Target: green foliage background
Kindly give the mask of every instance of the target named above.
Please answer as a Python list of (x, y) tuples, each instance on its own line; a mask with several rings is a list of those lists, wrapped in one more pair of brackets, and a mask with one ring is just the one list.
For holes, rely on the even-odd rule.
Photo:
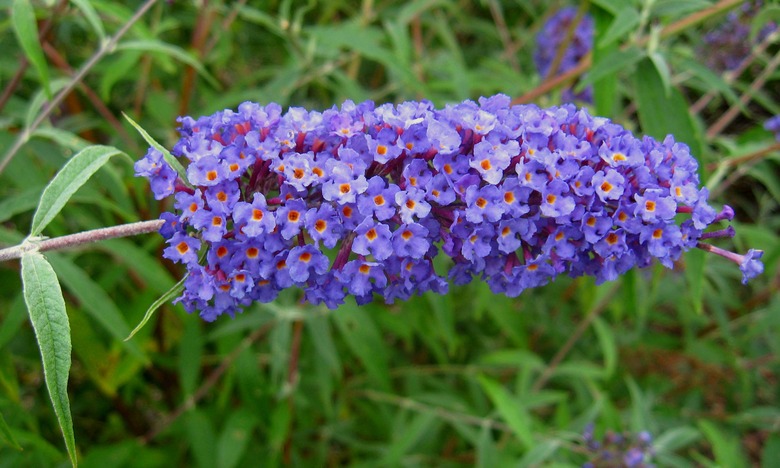
[[(63, 286), (74, 357), (68, 389), (80, 466), (397, 466), (580, 466), (586, 459), (580, 433), (592, 421), (597, 432), (650, 430), (659, 466), (775, 466), (780, 457), (780, 300), (777, 268), (780, 255), (780, 151), (761, 123), (780, 112), (776, 40), (757, 53), (742, 75), (731, 77), (706, 69), (701, 38), (743, 2), (694, 0), (596, 0), (580, 5), (597, 18), (596, 46), (585, 79), (595, 85), (594, 111), (638, 132), (660, 137), (670, 132), (693, 148), (716, 203), (735, 206), (737, 238), (717, 244), (743, 252), (750, 248), (765, 248), (766, 272), (748, 286), (740, 285), (738, 267), (720, 258), (692, 251), (671, 271), (657, 265), (597, 287), (591, 279), (562, 279), (514, 299), (494, 295), (478, 280), (445, 296), (425, 295), (401, 304), (345, 305), (335, 312), (300, 304), (299, 291), (287, 291), (274, 304), (256, 305), (239, 317), (208, 324), (168, 303), (131, 341), (123, 341), (153, 301), (180, 280), (181, 270), (161, 258), (162, 239), (155, 234), (105, 241), (85, 248), (45, 254)], [(323, 109), (348, 99), (387, 102), (426, 98), (439, 105), (500, 92), (545, 106), (559, 103), (560, 88), (546, 90), (533, 65), (534, 36), (545, 20), (567, 2), (542, 0), (298, 1), (157, 1), (82, 77), (73, 79), (79, 69), (129, 23), (142, 1), (0, 1), (0, 87), (8, 91), (0, 116), (0, 150), (6, 155), (20, 135), (30, 137), (0, 175), (0, 245), (15, 245), (26, 236), (44, 186), (75, 152), (95, 143), (113, 145), (137, 160), (147, 145), (120, 116), (124, 111), (168, 148), (176, 141), (176, 116), (206, 114), (250, 100)], [(22, 297), (19, 261), (0, 263), (0, 466), (58, 466), (70, 463), (44, 381), (41, 358)], [(170, 203), (154, 201), (145, 180), (133, 178), (130, 159), (114, 158), (80, 189), (43, 233), (48, 237), (157, 217)], [(71, 83), (77, 87), (39, 124), (46, 100)], [(778, 4), (766, 1), (757, 22), (780, 19)], [(27, 5), (32, 7), (33, 18), (11, 13)], [(721, 129), (719, 121), (733, 108), (737, 112)]]

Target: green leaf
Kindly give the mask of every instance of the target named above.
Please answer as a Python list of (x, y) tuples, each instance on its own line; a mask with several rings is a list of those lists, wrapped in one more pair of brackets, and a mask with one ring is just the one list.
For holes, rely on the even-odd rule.
[(140, 322), (125, 339), (125, 341), (130, 340), (136, 333), (140, 331), (162, 305), (168, 302), (179, 295), (183, 290), (185, 281), (188, 275), (186, 275), (169, 290), (154, 302), (147, 310), (144, 316)]
[(693, 122), (689, 113), (687, 104), (681, 93), (673, 87), (666, 93), (664, 81), (652, 59), (646, 58), (638, 64), (634, 77), (637, 107), (639, 118), (643, 132), (658, 139), (662, 139), (670, 134), (674, 135), (676, 141), (687, 143), (695, 157), (701, 155), (701, 145), (697, 137)]
[(617, 365), (617, 348), (615, 336), (611, 327), (602, 319), (597, 317), (593, 322), (593, 326), (599, 341), (604, 359), (604, 365), (607, 378), (614, 373)]
[(237, 410), (228, 417), (223, 430), (216, 444), (217, 452), (217, 467), (222, 468), (231, 468), (238, 466), (247, 448), (253, 428), (255, 427), (257, 420), (255, 416), (251, 412), (247, 412), (243, 410)]
[(137, 343), (124, 341), (123, 338), (129, 334), (130, 330), (122, 314), (108, 294), (82, 269), (61, 255), (53, 254), (49, 256), (49, 261), (57, 273), (66, 289), (80, 302), (83, 309), (130, 352), (135, 356), (144, 361), (148, 361)]
[(615, 74), (634, 65), (645, 57), (645, 51), (632, 46), (626, 50), (617, 50), (602, 56), (600, 60), (594, 63), (590, 70), (580, 81), (575, 90), (580, 90), (604, 77)]
[(337, 326), (351, 352), (361, 361), (369, 375), (373, 377), (385, 389), (390, 387), (387, 351), (381, 335), (373, 319), (365, 311), (349, 305), (343, 305), (338, 312), (331, 315), (333, 321)]
[(700, 316), (703, 312), (703, 295), (704, 289), (705, 267), (708, 255), (703, 251), (698, 249), (693, 249), (684, 255), (686, 264), (685, 275), (688, 285), (686, 294), (694, 311)]
[(771, 468), (776, 465), (777, 461), (780, 460), (780, 435), (776, 434), (770, 435), (763, 447), (761, 459), (761, 468)]
[(0, 203), (0, 222), (4, 222), (16, 215), (33, 209), (36, 207), (38, 199), (42, 191), (42, 186), (33, 186), (16, 194), (12, 194), (4, 197)]
[(21, 257), (21, 273), (25, 299), (41, 353), (44, 371), (44, 377), (72, 464), (77, 467), (75, 440), (67, 390), (67, 385), (71, 361), (71, 347), (69, 323), (61, 290), (56, 274), (46, 259), (39, 252), (28, 252)]
[(665, 96), (669, 99), (671, 92), (672, 85), (671, 82), (671, 73), (665, 58), (660, 52), (655, 51), (647, 55), (655, 67), (664, 89)]
[(88, 0), (70, 0), (78, 8), (79, 8), (87, 21), (94, 30), (98, 37), (101, 43), (106, 40), (105, 30), (98, 14), (93, 5)]
[(526, 408), (517, 401), (504, 387), (494, 380), (484, 376), (478, 376), (479, 382), (500, 415), (510, 427), (521, 443), (528, 449), (535, 446), (531, 424), (531, 419)]
[(221, 85), (205, 68), (198, 59), (180, 47), (176, 46), (156, 40), (133, 40), (121, 43), (116, 47), (115, 51), (127, 50), (138, 51), (145, 53), (160, 53), (174, 58), (190, 66), (206, 79), (207, 82), (216, 89), (220, 89)]
[(30, 236), (38, 236), (61, 210), (70, 198), (89, 178), (113, 156), (125, 153), (115, 147), (96, 145), (87, 148), (73, 156), (61, 169), (43, 192), (36, 212), (33, 218)]
[(734, 434), (726, 431), (716, 424), (707, 420), (700, 420), (698, 424), (702, 432), (711, 445), (715, 460), (717, 466), (730, 467), (745, 467), (749, 466), (745, 456), (741, 448), (740, 439)]
[(601, 48), (605, 47), (622, 38), (630, 32), (634, 30), (639, 23), (641, 18), (639, 13), (636, 9), (629, 6), (625, 6), (617, 14), (607, 30), (600, 38), (597, 46)]
[(755, 43), (758, 36), (765, 27), (772, 22), (776, 23), (780, 22), (780, 5), (774, 4), (765, 6), (750, 20), (751, 28), (749, 39), (750, 44)]
[(562, 444), (560, 440), (544, 440), (533, 446), (523, 457), (518, 464), (518, 468), (535, 467), (541, 466), (559, 449)]
[(31, 137), (39, 137), (48, 139), (66, 148), (68, 148), (74, 151), (80, 151), (90, 146), (90, 142), (71, 132), (53, 127), (38, 127), (31, 135)]
[(12, 8), (11, 16), (14, 32), (27, 58), (36, 70), (40, 78), (48, 99), (51, 99), (52, 95), (50, 84), (50, 77), (47, 63), (44, 56), (38, 36), (37, 24), (33, 7), (29, 0), (14, 0)]
[(169, 165), (177, 171), (181, 180), (187, 185), (191, 187), (188, 181), (185, 169), (181, 164), (176, 157), (175, 157), (163, 146), (155, 140), (138, 124), (130, 117), (127, 114), (123, 113), (123, 115), (129, 122), (139, 133), (146, 142), (151, 146), (162, 153), (164, 158)]
[(701, 438), (700, 432), (695, 428), (687, 426), (681, 426), (669, 430), (657, 437), (653, 443), (653, 448), (657, 453), (672, 452), (689, 445)]
[(179, 343), (179, 357), (178, 362), (179, 380), (183, 393), (188, 396), (192, 395), (197, 388), (201, 370), (202, 358), (204, 350), (204, 346), (200, 320), (186, 320), (184, 326), (184, 330)]
[(185, 415), (186, 425), (189, 445), (195, 460), (198, 467), (203, 468), (211, 468), (215, 466), (216, 458), (216, 452), (213, 448), (215, 437), (214, 430), (211, 422), (203, 411), (196, 409), (191, 409)]
[(1, 412), (0, 414), (0, 436), (11, 446), (17, 450), (23, 450), (14, 437), (11, 430)]

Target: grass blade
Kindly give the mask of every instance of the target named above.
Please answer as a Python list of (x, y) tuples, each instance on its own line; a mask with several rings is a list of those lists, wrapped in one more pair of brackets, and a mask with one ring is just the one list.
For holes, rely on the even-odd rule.
[(67, 385), (71, 362), (71, 348), (70, 329), (63, 296), (56, 274), (46, 259), (39, 252), (29, 252), (21, 257), (21, 273), (25, 300), (41, 353), (45, 380), (58, 421), (63, 434), (67, 450), (73, 466), (77, 466), (75, 439), (67, 390)]

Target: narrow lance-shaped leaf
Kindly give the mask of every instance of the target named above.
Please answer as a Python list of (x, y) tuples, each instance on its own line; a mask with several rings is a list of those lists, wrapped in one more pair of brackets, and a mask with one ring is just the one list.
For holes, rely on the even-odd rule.
[(114, 147), (97, 145), (88, 147), (75, 155), (66, 163), (42, 193), (38, 208), (33, 218), (30, 236), (38, 236), (61, 210), (74, 193), (102, 166), (113, 156), (125, 153)]
[(0, 415), (0, 435), (9, 445), (18, 450), (22, 450), (22, 447), (18, 443), (14, 437), (9, 426), (6, 421), (1, 412)]
[(41, 80), (41, 82), (48, 98), (51, 99), (52, 95), (50, 87), (50, 77), (47, 64), (38, 37), (38, 30), (33, 6), (29, 0), (14, 0), (12, 11), (12, 23), (14, 31), (21, 46), (24, 51), (27, 58), (36, 70)]
[(21, 256), (21, 272), (25, 300), (41, 353), (45, 380), (72, 464), (77, 466), (75, 439), (67, 390), (67, 385), (71, 361), (71, 344), (69, 323), (62, 294), (56, 274), (46, 259), (40, 253), (32, 251)]
[(479, 376), (478, 379), (483, 389), (493, 403), (498, 413), (507, 423), (523, 445), (527, 448), (535, 447), (535, 443), (532, 430), (530, 417), (525, 407), (521, 406), (504, 387), (497, 382), (484, 376)]
[(182, 279), (153, 303), (148, 309), (140, 322), (124, 341), (126, 341), (131, 339), (135, 334), (141, 330), (159, 308), (160, 307), (180, 294), (183, 290), (185, 281), (188, 275), (185, 275)]
[(146, 142), (151, 146), (162, 153), (164, 158), (169, 165), (178, 173), (180, 178), (186, 185), (191, 186), (188, 181), (185, 169), (177, 159), (163, 146), (155, 140), (137, 123), (130, 117), (127, 114), (123, 113), (123, 115), (128, 122), (135, 128)]

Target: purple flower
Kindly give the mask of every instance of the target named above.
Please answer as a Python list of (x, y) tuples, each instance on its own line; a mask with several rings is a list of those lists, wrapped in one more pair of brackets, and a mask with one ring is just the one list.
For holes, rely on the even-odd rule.
[(387, 278), (380, 263), (354, 260), (347, 263), (342, 270), (336, 274), (342, 283), (347, 285), (348, 292), (358, 297), (364, 297), (369, 295), (376, 291), (381, 291), (387, 284)]
[(651, 223), (660, 220), (669, 220), (675, 217), (677, 205), (672, 198), (667, 195), (663, 189), (647, 189), (643, 195), (637, 194), (634, 196), (637, 205), (634, 214), (641, 217), (644, 222)]
[(569, 191), (569, 186), (565, 182), (556, 179), (551, 181), (542, 192), (542, 201), (540, 209), (544, 216), (553, 217), (562, 217), (570, 214), (574, 210), (575, 204), (574, 199), (568, 195)]
[(286, 260), (286, 264), (289, 268), (289, 274), (291, 279), (297, 283), (302, 283), (308, 280), (312, 273), (319, 275), (323, 274), (328, 270), (329, 262), (326, 256), (313, 245), (307, 244), (308, 245), (294, 247), (290, 252)]
[(428, 230), (420, 224), (414, 223), (402, 224), (392, 235), (392, 244), (395, 254), (400, 257), (409, 257), (419, 259), (423, 257), (428, 251), (430, 244), (427, 238)]
[(431, 208), (430, 204), (425, 201), (425, 192), (416, 188), (410, 188), (395, 193), (395, 200), (396, 204), (399, 208), (400, 217), (403, 222), (409, 224), (414, 222), (414, 217), (420, 219), (426, 217), (430, 212)]
[(163, 257), (191, 266), (197, 265), (198, 261), (198, 251), (200, 247), (200, 241), (182, 232), (177, 232), (166, 242), (170, 245), (163, 252)]
[(387, 185), (386, 181), (379, 176), (375, 176), (369, 179), (367, 189), (358, 199), (357, 204), (361, 214), (368, 217), (375, 216), (377, 220), (383, 221), (389, 219), (395, 215), (397, 210), (394, 202), (396, 193), (400, 190), (398, 186), (394, 184)]
[(300, 199), (293, 199), (288, 201), (285, 205), (276, 210), (276, 223), (281, 229), (281, 234), (284, 239), (290, 239), (299, 234), (303, 225), (307, 207), (305, 202)]
[(205, 191), (205, 199), (208, 205), (211, 210), (225, 214), (230, 214), (240, 197), (238, 182), (232, 181), (225, 181), (213, 186), (207, 187)]
[(174, 185), (178, 177), (176, 171), (165, 161), (161, 152), (150, 148), (145, 157), (137, 161), (134, 165), (135, 175), (145, 177), (149, 179), (153, 194), (157, 200), (162, 199), (173, 194), (175, 189)]
[(600, 200), (605, 203), (611, 200), (616, 200), (623, 196), (625, 179), (620, 173), (612, 169), (607, 169), (606, 172), (600, 171), (594, 174), (591, 183)]
[(252, 203), (241, 202), (237, 202), (234, 208), (233, 218), (237, 229), (240, 233), (250, 237), (256, 237), (266, 233), (272, 232), (276, 226), (276, 221), (273, 213), (268, 210), (265, 197), (262, 193), (254, 193)]
[(335, 247), (342, 235), (342, 228), (341, 221), (336, 211), (331, 205), (324, 204), (317, 208), (312, 208), (307, 211), (304, 218), (306, 228), (309, 234), (316, 243), (322, 241), (325, 246), (329, 248)]
[(764, 252), (760, 250), (749, 249), (739, 263), (739, 268), (743, 275), (742, 279), (742, 283), (745, 284), (751, 279), (763, 273), (764, 267), (759, 259), (762, 257)]
[(223, 314), (232, 316), (252, 303), (273, 301), (284, 288), (301, 287), (306, 301), (336, 308), (351, 294), (361, 305), (379, 294), (389, 303), (429, 291), (445, 293), (449, 283), (432, 268), (439, 255), (453, 259), (447, 277), (459, 285), (481, 277), (494, 292), (516, 297), (526, 289), (544, 285), (560, 274), (594, 276), (597, 283), (614, 279), (634, 266), (645, 267), (655, 258), (668, 267), (687, 249), (695, 247), (727, 258), (740, 266), (745, 282), (762, 271), (760, 250), (741, 255), (707, 244), (712, 239), (733, 236), (733, 227), (710, 228), (735, 216), (730, 207), (718, 212), (708, 204), (708, 191), (699, 184), (696, 163), (687, 147), (667, 137), (662, 143), (648, 137), (638, 139), (621, 126), (570, 105), (545, 109), (534, 106), (512, 106), (507, 96), (495, 96), (436, 109), (428, 102), (407, 102), (396, 106), (349, 102), (321, 113), (296, 107), (283, 114), (279, 105), (242, 104), (237, 111), (224, 110), (206, 118), (181, 118), (180, 139), (172, 152), (186, 162), (187, 180), (182, 182), (157, 152), (151, 151), (135, 165), (137, 174), (149, 178), (156, 195), (175, 193), (174, 212), (161, 215), (166, 258), (185, 265), (190, 275), (179, 300), (187, 310), (212, 320)]
[(352, 251), (361, 255), (373, 255), (376, 260), (384, 260), (388, 258), (394, 253), (391, 244), (391, 233), (389, 228), (386, 224), (380, 223), (374, 223), (370, 218), (366, 218), (355, 230), (355, 237), (352, 244)]

